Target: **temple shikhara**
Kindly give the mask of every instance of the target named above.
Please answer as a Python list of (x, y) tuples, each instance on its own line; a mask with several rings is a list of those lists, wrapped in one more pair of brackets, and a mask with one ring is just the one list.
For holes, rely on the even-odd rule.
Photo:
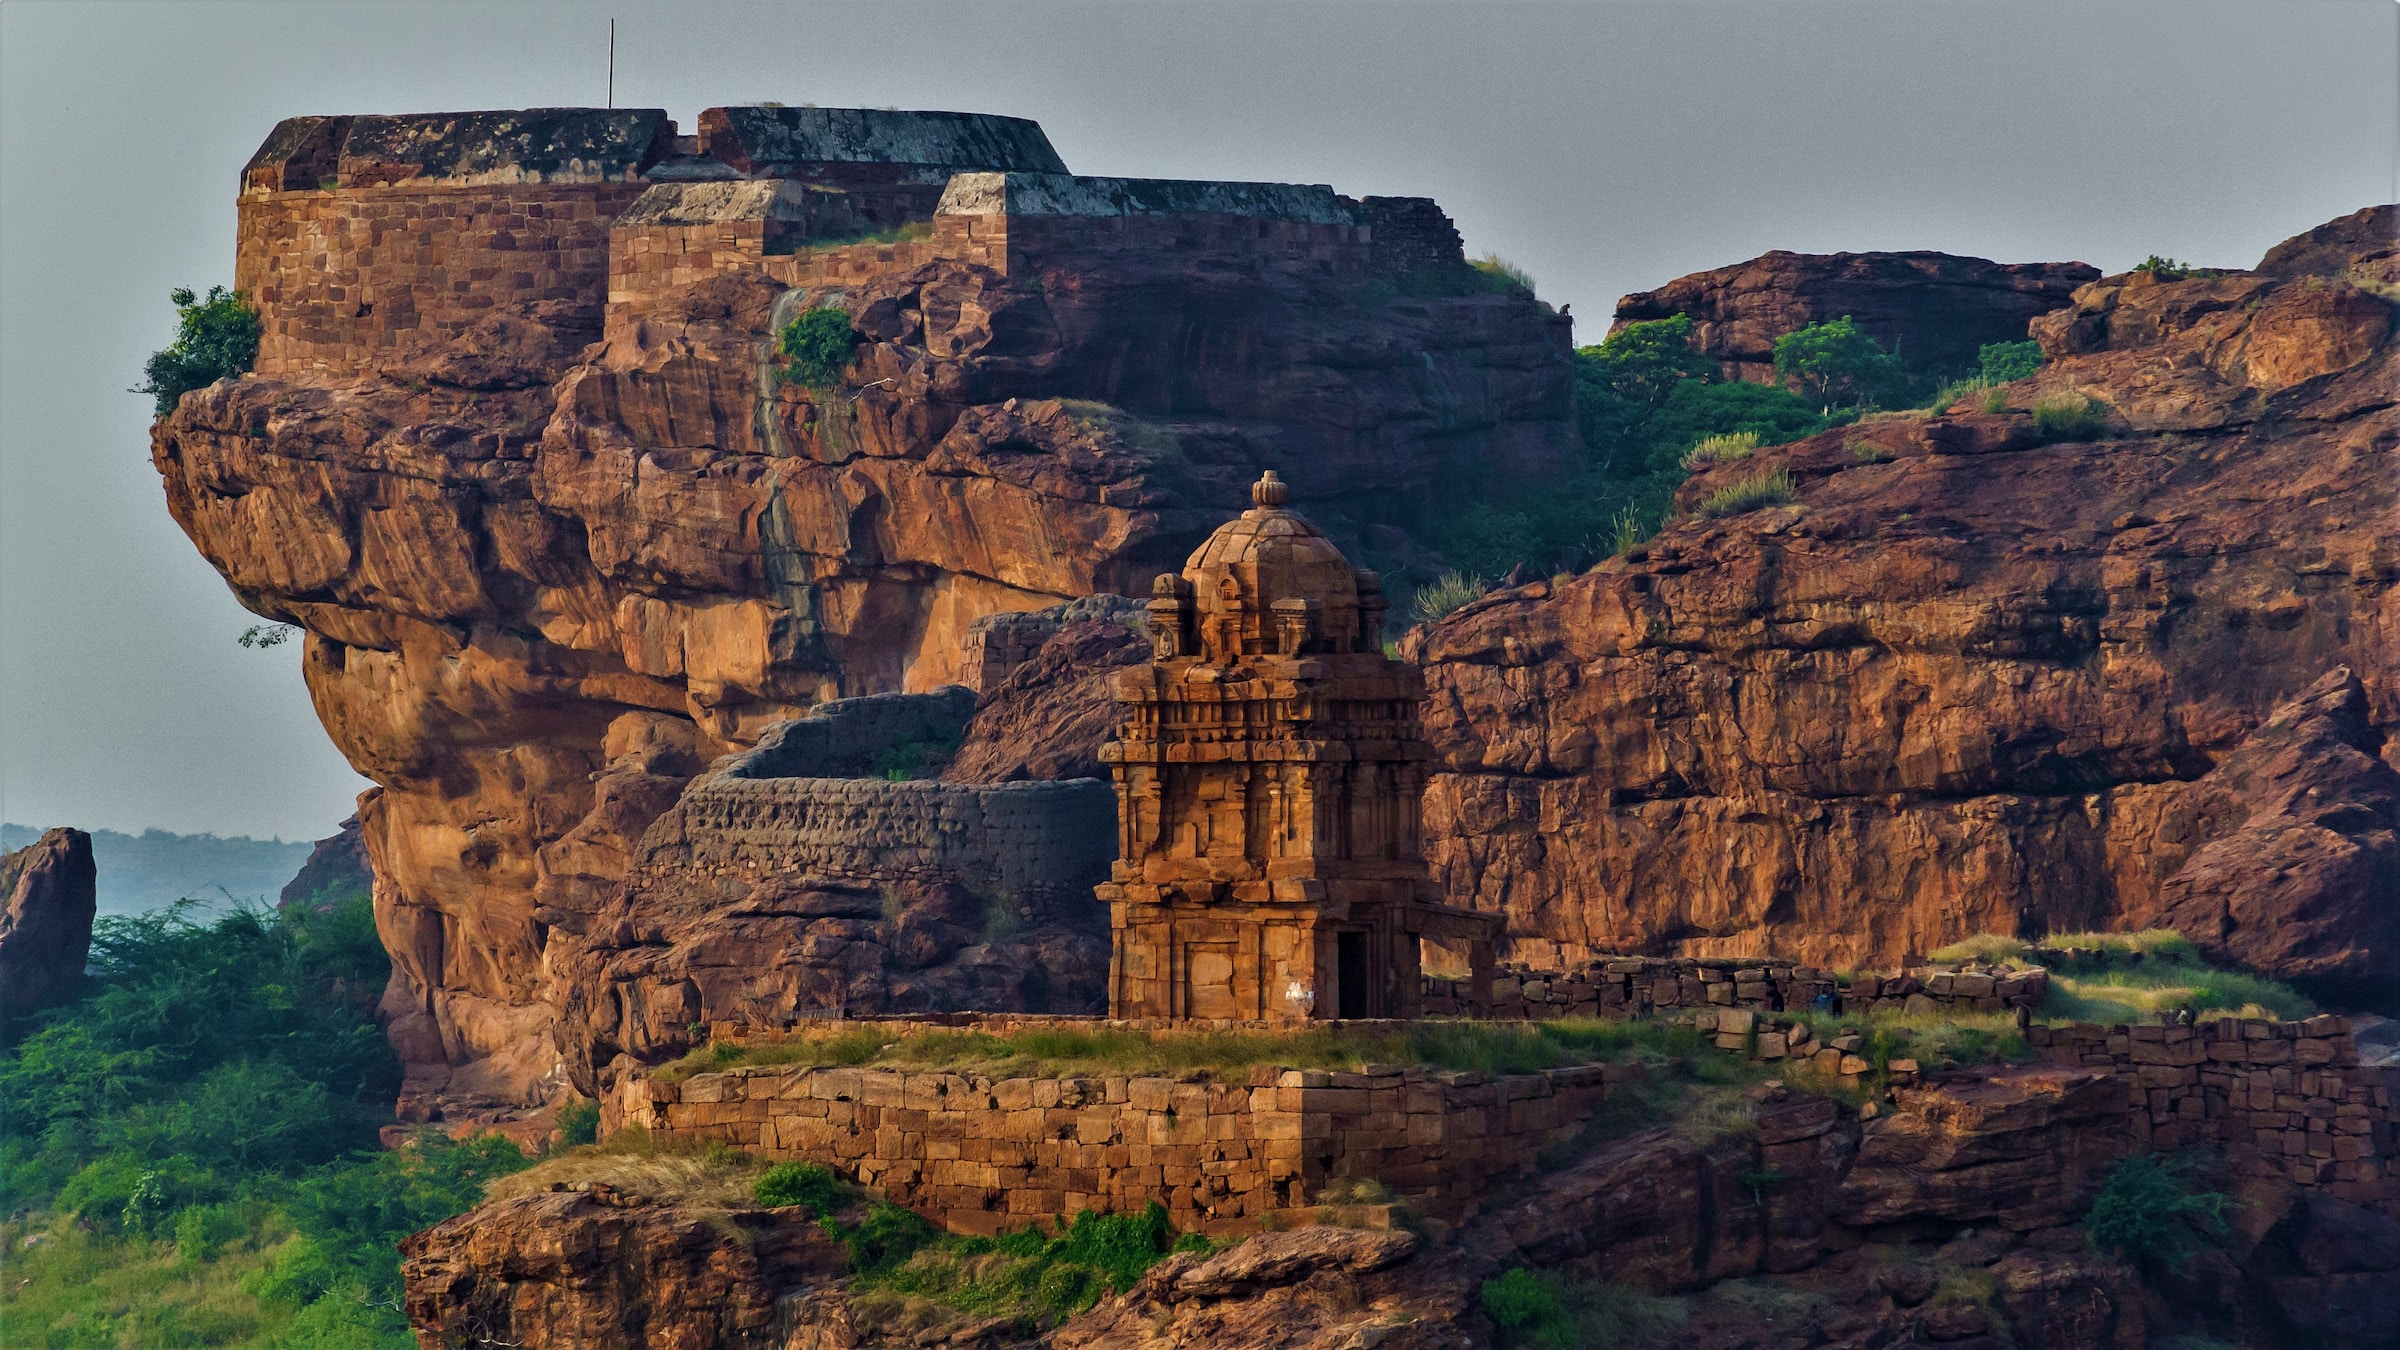
[(1113, 692), (1129, 713), (1104, 757), (1111, 763), (1118, 795), (1119, 858), (1100, 894), (1112, 911), (1111, 1015), (1118, 1017), (1277, 1020), (1416, 1017), (1420, 1012), (1423, 943), (1434, 942), (1487, 982), (1497, 917), (1439, 904), (1420, 850), (1420, 807), (1432, 751), (1418, 734), (1423, 681), (1414, 666), (1385, 657), (1380, 646), (1386, 602), (1376, 573), (1353, 568), (1324, 534), (1286, 506), (1290, 489), (1269, 470), (1252, 489), (1253, 508), (1217, 530), (1176, 574), (1158, 576), (1146, 612), (1154, 659), (1117, 675)]

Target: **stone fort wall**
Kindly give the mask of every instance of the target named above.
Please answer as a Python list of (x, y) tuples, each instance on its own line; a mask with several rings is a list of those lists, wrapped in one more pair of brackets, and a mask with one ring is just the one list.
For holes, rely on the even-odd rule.
[(1191, 1082), (1165, 1077), (986, 1078), (970, 1074), (858, 1068), (747, 1067), (670, 1082), (632, 1077), (605, 1105), (604, 1129), (640, 1125), (664, 1140), (719, 1141), (767, 1156), (822, 1163), (955, 1231), (986, 1235), (1085, 1210), (1134, 1212), (1156, 1199), (1187, 1231), (1255, 1231), (1270, 1214), (1309, 1207), (1341, 1178), (1376, 1179), (1439, 1219), (1461, 1221), (1496, 1184), (1534, 1173), (1541, 1152), (1571, 1139), (1615, 1085), (1641, 1075), (1639, 1066), (1610, 1064), (1495, 1077), (1388, 1065), (1357, 1074), (1258, 1068), (1239, 1083)]

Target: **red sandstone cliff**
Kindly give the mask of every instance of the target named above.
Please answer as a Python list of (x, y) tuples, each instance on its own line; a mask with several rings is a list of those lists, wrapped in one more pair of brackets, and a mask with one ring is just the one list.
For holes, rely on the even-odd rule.
[(0, 1021), (73, 999), (82, 989), (96, 909), (96, 871), (88, 833), (61, 827), (47, 831), (35, 843), (0, 855)]
[[(1530, 298), (1472, 292), (1450, 225), (1428, 202), (1337, 199), (1327, 188), (1066, 179), (1031, 124), (932, 120), (788, 110), (737, 110), (684, 139), (656, 112), (561, 111), (287, 122), (245, 172), (238, 272), (266, 321), (257, 373), (192, 394), (153, 430), (153, 455), (173, 516), (251, 610), (307, 629), (306, 681), (328, 734), (376, 788), (360, 802), (381, 929), (396, 966), (384, 1012), (417, 1096), (518, 1101), (555, 1083), (553, 944), (574, 938), (619, 885), (643, 830), (711, 759), (749, 745), (769, 723), (832, 695), (935, 686), (964, 672), (961, 640), (974, 618), (1147, 583), (1240, 504), (1242, 485), (1275, 466), (1336, 530), (1411, 525), (1450, 482), (1491, 470), (1542, 472), (1574, 455), (1567, 323)], [(839, 388), (812, 394), (775, 378), (773, 335), (801, 306), (841, 305), (865, 340)], [(918, 238), (808, 248), (811, 230), (905, 224)]]
[[(2174, 925), (2229, 956), (2346, 994), (2377, 996), (2400, 962), (2400, 590), (2400, 346), (2391, 339), (2400, 265), (2391, 206), (2351, 215), (2273, 251), (2258, 270), (2162, 282), (2140, 274), (2096, 280), (2032, 326), (2051, 362), (2009, 393), (2009, 411), (1876, 420), (1711, 468), (1683, 489), (1678, 521), (1643, 548), (1555, 588), (1542, 583), (1491, 596), (1410, 637), (1433, 693), (1428, 732), (1449, 763), (1427, 796), (1429, 851), (1455, 899), (1508, 913), (1519, 955), (1541, 959), (1599, 949), (1691, 954), (1772, 953), (1833, 964), (1883, 963), (1975, 933)], [(1714, 521), (1696, 511), (1710, 491), (1779, 467), (1798, 483), (1794, 502)], [(2029, 411), (2036, 398), (2074, 392), (2105, 404), (2105, 425), (2065, 439), (2040, 435)]]

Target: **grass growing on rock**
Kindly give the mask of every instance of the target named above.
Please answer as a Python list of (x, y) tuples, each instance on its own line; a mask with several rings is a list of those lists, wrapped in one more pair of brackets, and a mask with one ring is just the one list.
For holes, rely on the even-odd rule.
[(2268, 978), (2211, 965), (2191, 941), (2173, 930), (2157, 929), (2128, 933), (2085, 932), (2052, 935), (2037, 944), (1998, 935), (1979, 935), (1931, 954), (1939, 963), (1978, 959), (2006, 969), (2034, 965), (2034, 948), (2067, 955), (2051, 958), (2049, 997), (2038, 1011), (2046, 1020), (2106, 1024), (2149, 1022), (2156, 1013), (2189, 1007), (2196, 1015), (2214, 1012), (2243, 1017), (2303, 1018), (2318, 1012), (2317, 1005), (2289, 986)]
[(1711, 518), (1729, 517), (1764, 507), (1789, 503), (1795, 495), (1795, 482), (1787, 469), (1779, 469), (1717, 489), (1703, 498), (1699, 506), (1700, 515)]

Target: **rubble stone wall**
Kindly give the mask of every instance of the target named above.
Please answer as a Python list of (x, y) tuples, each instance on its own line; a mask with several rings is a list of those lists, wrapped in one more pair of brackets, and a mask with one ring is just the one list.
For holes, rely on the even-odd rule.
[(1256, 1068), (1242, 1084), (1188, 1082), (1166, 1077), (985, 1078), (959, 1073), (770, 1066), (696, 1075), (679, 1083), (633, 1078), (608, 1103), (606, 1128), (644, 1125), (655, 1137), (724, 1143), (770, 1156), (825, 1164), (956, 1232), (991, 1234), (1087, 1209), (1130, 1213), (1159, 1200), (1182, 1229), (1219, 1232), (1255, 1230), (1269, 1213), (1309, 1206), (1338, 1179), (1374, 1179), (1445, 1221), (1463, 1221), (1493, 1184), (1532, 1173), (1543, 1150), (1572, 1138), (1612, 1087), (1641, 1072), (1634, 1066), (1587, 1066), (1497, 1077), (1389, 1065), (1358, 1074)]

